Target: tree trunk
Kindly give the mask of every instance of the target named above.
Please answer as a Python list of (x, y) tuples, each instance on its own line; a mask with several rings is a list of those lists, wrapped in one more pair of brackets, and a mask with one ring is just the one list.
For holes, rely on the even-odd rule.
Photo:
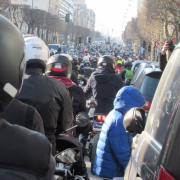
[(64, 43), (67, 44), (67, 39), (68, 37), (67, 33), (64, 33), (64, 37), (65, 39)]
[(48, 44), (48, 39), (49, 33), (49, 29), (47, 27), (46, 34), (46, 44)]
[(37, 34), (39, 38), (40, 36), (40, 28), (38, 27), (37, 30)]
[(30, 30), (31, 28), (28, 24), (28, 34), (30, 34)]

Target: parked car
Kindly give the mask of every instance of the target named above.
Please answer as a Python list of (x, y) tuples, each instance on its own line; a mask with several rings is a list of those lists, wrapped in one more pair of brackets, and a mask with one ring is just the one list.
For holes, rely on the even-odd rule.
[(49, 49), (50, 53), (54, 52), (55, 54), (60, 46), (60, 44), (48, 44)]
[(133, 63), (131, 70), (135, 71), (133, 72), (135, 73), (140, 64), (144, 62), (148, 62), (151, 63), (153, 61), (142, 60), (138, 60), (134, 62)]
[(133, 79), (132, 77), (131, 84), (129, 85), (133, 86), (136, 82), (136, 80), (137, 80), (139, 76), (145, 68), (150, 67), (154, 67), (155, 65), (155, 68), (159, 68), (159, 63), (158, 62), (154, 62), (150, 61), (152, 62), (146, 62), (140, 63), (140, 65), (139, 66), (134, 74)]
[[(132, 80), (131, 82), (131, 86), (135, 87), (140, 90), (140, 91), (144, 97), (146, 101), (146, 103), (143, 107), (146, 111), (146, 115), (147, 115), (151, 106), (152, 101), (157, 87), (162, 74), (162, 71), (158, 68), (156, 68), (154, 64), (147, 64), (144, 69), (138, 76), (134, 82)], [(136, 73), (135, 74), (136, 76)]]
[(68, 51), (68, 46), (66, 45), (61, 45), (61, 48), (63, 53), (67, 53)]
[[(145, 128), (141, 127), (139, 123), (144, 121), (144, 118), (137, 122), (139, 128), (141, 128), (142, 132), (135, 140), (132, 146), (134, 150), (133, 151), (128, 165), (126, 169), (124, 179), (127, 180), (133, 180), (137, 179), (144, 180), (176, 180), (180, 179), (180, 173), (179, 169), (180, 165), (180, 145), (179, 141), (180, 135), (180, 78), (180, 43), (174, 50), (169, 61), (163, 73), (160, 81), (157, 88), (146, 123)], [(137, 127), (135, 123), (131, 128), (133, 129)], [(136, 118), (131, 118), (133, 124)], [(136, 119), (140, 119), (137, 114)]]

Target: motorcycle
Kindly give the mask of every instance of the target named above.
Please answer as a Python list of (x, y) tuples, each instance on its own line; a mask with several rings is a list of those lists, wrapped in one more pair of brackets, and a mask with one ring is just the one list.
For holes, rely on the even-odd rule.
[(84, 178), (80, 176), (75, 175), (73, 169), (73, 165), (79, 161), (80, 159), (81, 149), (75, 148), (69, 148), (59, 153), (55, 156), (56, 163), (55, 178), (57, 180), (84, 180)]
[[(56, 147), (57, 153), (55, 157), (57, 157), (57, 166), (58, 172), (55, 173), (55, 175), (59, 175), (59, 177), (57, 177), (57, 180), (76, 180), (84, 178), (85, 180), (88, 179), (87, 171), (85, 163), (83, 158), (86, 153), (86, 151), (83, 145), (76, 139), (66, 134), (69, 131), (75, 128), (85, 128), (89, 123), (89, 118), (86, 112), (80, 112), (76, 117), (76, 125), (68, 129), (61, 134), (56, 137)], [(74, 161), (73, 157), (78, 157), (78, 160)], [(66, 156), (64, 155), (68, 156), (62, 160), (61, 156)], [(72, 154), (77, 154), (76, 156)], [(72, 150), (69, 150), (67, 149), (71, 149)], [(68, 150), (68, 153), (67, 154), (67, 150)], [(56, 173), (60, 172), (59, 173), (59, 174)], [(77, 150), (78, 148), (78, 152)]]
[[(104, 114), (97, 114), (92, 117), (90, 117), (90, 118), (92, 125), (92, 130), (89, 134), (88, 141), (87, 139), (88, 144), (86, 146), (88, 151), (88, 155), (90, 159), (91, 163), (91, 173), (93, 174), (94, 161), (95, 159), (97, 145), (99, 138), (99, 137), (101, 130), (102, 127), (106, 118), (106, 115)], [(98, 105), (97, 101), (95, 100), (90, 100), (86, 102), (86, 106), (88, 109), (97, 107)]]

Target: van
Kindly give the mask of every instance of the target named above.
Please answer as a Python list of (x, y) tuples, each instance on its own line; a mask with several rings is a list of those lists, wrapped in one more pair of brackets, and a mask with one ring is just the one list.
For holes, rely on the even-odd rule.
[[(168, 180), (176, 180), (180, 179), (180, 169), (179, 171), (180, 163), (180, 98), (180, 44), (174, 49), (174, 50), (168, 63), (163, 73), (155, 93), (149, 113), (147, 119), (146, 123), (145, 128), (138, 123), (145, 121), (145, 119), (137, 113), (132, 111), (132, 117), (131, 121), (134, 122), (132, 129), (136, 129), (137, 126), (142, 129), (142, 133), (137, 135), (134, 139), (133, 146), (132, 144), (133, 149), (131, 157), (128, 165), (126, 169), (124, 179), (127, 180)], [(124, 118), (124, 122), (127, 122), (127, 118)], [(138, 119), (142, 119), (139, 122)], [(127, 131), (127, 126), (125, 126), (125, 127)], [(135, 114), (133, 117), (133, 113)]]

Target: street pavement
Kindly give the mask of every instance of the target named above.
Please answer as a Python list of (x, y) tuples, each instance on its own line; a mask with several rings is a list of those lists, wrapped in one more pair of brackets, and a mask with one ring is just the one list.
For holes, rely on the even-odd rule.
[(91, 163), (89, 159), (90, 158), (86, 156), (85, 158), (85, 162), (86, 164), (87, 170), (90, 180), (101, 180), (103, 179), (96, 176), (92, 175), (91, 170)]

